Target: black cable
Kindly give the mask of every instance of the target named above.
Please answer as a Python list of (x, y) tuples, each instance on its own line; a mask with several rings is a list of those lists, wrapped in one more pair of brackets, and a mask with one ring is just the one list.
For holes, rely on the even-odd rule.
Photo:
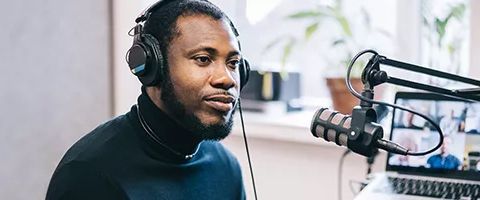
[[(349, 183), (349, 187), (353, 195), (356, 196), (367, 184), (364, 182), (352, 180), (350, 180)], [(353, 183), (359, 184), (360, 185), (360, 189), (358, 190), (361, 190), (357, 192), (353, 186)]]
[(352, 151), (349, 149), (347, 149), (342, 155), (339, 162), (338, 171), (338, 187), (337, 185), (338, 200), (342, 200), (342, 179), (343, 165), (345, 157)]
[(443, 133), (438, 124), (436, 124), (433, 120), (426, 116), (420, 113), (410, 109), (400, 106), (394, 104), (390, 104), (385, 102), (377, 101), (362, 96), (356, 91), (353, 88), (350, 81), (350, 75), (353, 65), (359, 57), (366, 53), (371, 53), (375, 55), (379, 55), (376, 51), (372, 50), (368, 49), (370, 50), (365, 50), (359, 53), (353, 58), (349, 64), (347, 72), (346, 83), (347, 87), (352, 94), (359, 99), (363, 101), (365, 101), (372, 104), (376, 104), (388, 106), (409, 112), (410, 112), (419, 116), (425, 119), (437, 129), (439, 134), (439, 143), (433, 148), (427, 151), (421, 152), (416, 152), (412, 153), (408, 151), (405, 155), (421, 156), (426, 155), (435, 151), (440, 148), (443, 142), (444, 138)]
[(366, 175), (368, 178), (368, 174), (369, 176), (372, 170), (372, 165), (374, 164), (376, 156), (378, 155), (378, 151), (377, 151), (371, 156), (366, 158), (367, 162), (367, 171)]
[(257, 200), (257, 195), (255, 182), (254, 177), (254, 175), (251, 162), (248, 145), (247, 139), (245, 131), (243, 116), (240, 98), (238, 98), (238, 103), (240, 114), (242, 129), (245, 146), (247, 156), (249, 167), (252, 183), (255, 200)]

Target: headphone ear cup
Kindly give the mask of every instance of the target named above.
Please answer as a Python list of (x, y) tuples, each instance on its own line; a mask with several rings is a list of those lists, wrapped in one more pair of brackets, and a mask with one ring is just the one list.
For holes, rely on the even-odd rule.
[(146, 49), (150, 52), (149, 55), (150, 55), (147, 59), (147, 64), (149, 71), (146, 72), (148, 73), (145, 77), (143, 81), (141, 79), (142, 84), (146, 86), (154, 86), (161, 82), (163, 79), (164, 65), (164, 61), (162, 52), (161, 52), (158, 40), (153, 36), (149, 34), (142, 34), (143, 38), (143, 45), (144, 43)]
[(140, 34), (135, 36), (134, 42), (132, 46), (127, 53), (127, 61), (129, 65), (131, 71), (140, 81), (144, 86), (153, 86), (157, 84), (162, 78), (163, 70), (163, 56), (159, 48), (158, 41), (152, 35), (148, 34)]
[(144, 75), (146, 71), (146, 66), (147, 58), (148, 56), (146, 51), (142, 44), (140, 44), (135, 42), (132, 46), (127, 52), (126, 56), (126, 60), (130, 68), (130, 71), (136, 76), (140, 77)]
[(243, 88), (247, 83), (249, 78), (250, 72), (250, 65), (247, 59), (242, 58), (241, 63), (240, 70), (239, 68), (240, 74), (240, 90), (244, 89)]

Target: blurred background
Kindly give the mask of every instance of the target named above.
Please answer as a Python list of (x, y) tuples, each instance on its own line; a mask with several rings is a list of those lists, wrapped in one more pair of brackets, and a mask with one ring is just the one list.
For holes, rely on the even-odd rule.
[[(245, 123), (257, 186), (259, 199), (337, 199), (337, 181), (342, 180), (343, 199), (352, 199), (366, 175), (367, 163), (364, 157), (353, 155), (346, 156), (343, 168), (344, 174), (338, 179), (339, 160), (345, 149), (314, 139), (309, 130), (310, 121), (316, 108), (331, 107), (348, 110), (352, 107), (339, 108), (354, 100), (339, 103), (333, 98), (346, 90), (333, 90), (335, 79), (343, 78), (348, 60), (361, 49), (372, 48), (390, 58), (479, 79), (480, 73), (480, 1), (456, 0), (433, 1), (429, 0), (367, 0), (363, 1), (345, 0), (341, 1), (329, 0), (211, 0), (231, 17), (239, 31), (244, 55), (249, 59), (255, 74), (244, 94), (246, 101)], [(134, 18), (155, 0), (124, 1), (102, 0), (67, 1), (55, 0), (35, 1), (19, 0), (3, 2), (1, 8), (0, 57), (2, 61), (0, 77), (0, 169), (0, 199), (44, 199), (49, 180), (56, 166), (67, 149), (77, 140), (101, 123), (128, 111), (140, 93), (140, 83), (129, 71), (124, 57), (133, 40), (126, 34), (134, 25)], [(252, 197), (251, 182), (238, 119), (233, 132), (223, 143), (236, 154), (243, 167), (245, 186), (249, 197)], [(391, 72), (406, 78), (447, 87), (451, 86), (451, 82), (393, 70)], [(398, 87), (384, 87), (377, 97), (389, 101)], [(385, 154), (381, 153), (373, 165), (373, 171), (384, 171)]]

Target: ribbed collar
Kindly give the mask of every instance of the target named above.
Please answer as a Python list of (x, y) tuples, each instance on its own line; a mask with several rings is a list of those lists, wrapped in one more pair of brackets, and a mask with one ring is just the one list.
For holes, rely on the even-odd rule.
[[(201, 140), (194, 137), (194, 134), (187, 130), (185, 128), (175, 121), (163, 111), (155, 105), (148, 95), (142, 86), (142, 94), (138, 98), (138, 102), (137, 106), (140, 108), (140, 113), (150, 128), (152, 129), (154, 134), (161, 140), (161, 142), (177, 152), (185, 155), (194, 153), (201, 142)], [(154, 142), (154, 141), (142, 128), (142, 132), (149, 140), (153, 141), (152, 145), (158, 145), (159, 149), (164, 152), (170, 152), (160, 145)]]

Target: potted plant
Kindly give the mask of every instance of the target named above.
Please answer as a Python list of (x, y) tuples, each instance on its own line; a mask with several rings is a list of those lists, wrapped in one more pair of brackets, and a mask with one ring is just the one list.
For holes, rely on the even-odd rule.
[[(328, 71), (334, 71), (333, 75), (326, 76), (326, 82), (330, 92), (334, 109), (344, 113), (350, 113), (353, 106), (358, 105), (358, 101), (347, 89), (345, 83), (345, 76), (348, 64), (353, 56), (360, 51), (367, 48), (372, 48), (372, 46), (366, 42), (365, 37), (374, 38), (379, 36), (389, 40), (389, 34), (379, 29), (374, 29), (371, 24), (369, 14), (362, 8), (360, 12), (361, 17), (347, 15), (341, 0), (336, 0), (330, 5), (319, 5), (312, 9), (298, 11), (287, 16), (288, 20), (308, 21), (310, 23), (303, 29), (304, 33), (303, 38), (297, 38), (291, 35), (274, 40), (266, 47), (268, 49), (278, 44), (283, 40), (283, 52), (281, 58), (281, 65), (284, 66), (292, 52), (296, 48), (301, 45), (301, 41), (310, 42), (310, 39), (324, 30), (328, 30), (332, 36), (323, 41), (328, 42), (330, 46), (329, 49), (335, 52), (336, 57), (324, 57), (328, 64)], [(354, 77), (351, 81), (354, 88), (359, 91), (363, 88), (360, 78), (365, 61), (359, 60), (353, 68), (352, 75)], [(325, 24), (330, 25), (330, 27), (321, 27)], [(362, 26), (352, 26), (355, 24)]]
[[(425, 56), (425, 61), (428, 66), (436, 67), (440, 70), (456, 74), (462, 74), (460, 65), (461, 65), (462, 48), (464, 48), (466, 38), (468, 30), (464, 17), (466, 16), (467, 8), (466, 2), (461, 2), (454, 4), (437, 5), (436, 2), (430, 1), (423, 1), (421, 6), (422, 10), (422, 22), (423, 33), (422, 38), (424, 38), (422, 45)], [(429, 82), (436, 85), (445, 86), (449, 82), (441, 79), (430, 79)], [(445, 7), (444, 12), (433, 12), (440, 10), (441, 6)]]

